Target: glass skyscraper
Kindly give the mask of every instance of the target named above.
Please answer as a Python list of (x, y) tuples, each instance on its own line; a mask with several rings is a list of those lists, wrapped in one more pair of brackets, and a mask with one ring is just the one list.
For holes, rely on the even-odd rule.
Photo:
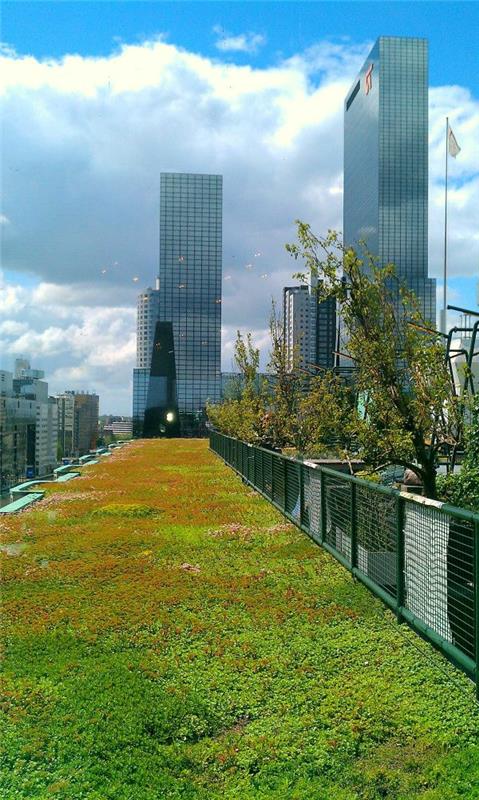
[(201, 415), (207, 401), (216, 402), (220, 401), (221, 383), (222, 214), (222, 175), (171, 173), (161, 173), (160, 189), (159, 320), (172, 323), (175, 349), (178, 404), (183, 432), (187, 432), (191, 422)]
[(395, 263), (397, 278), (416, 294), (425, 318), (436, 324), (436, 282), (428, 277), (428, 42), (422, 38), (380, 37), (376, 42), (346, 97), (344, 113), (344, 216), (343, 225), (344, 243), (358, 249), (360, 240), (364, 240), (369, 251), (379, 258), (380, 264)]

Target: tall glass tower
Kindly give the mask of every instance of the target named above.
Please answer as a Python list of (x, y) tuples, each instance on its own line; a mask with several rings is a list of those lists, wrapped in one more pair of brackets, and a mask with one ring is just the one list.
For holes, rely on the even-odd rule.
[(222, 175), (162, 173), (160, 181), (160, 199), (159, 320), (172, 323), (174, 339), (178, 401), (183, 433), (191, 432), (202, 413), (207, 401), (219, 402), (221, 387), (222, 210)]
[(381, 264), (394, 263), (399, 280), (413, 290), (419, 300), (421, 309), (427, 320), (436, 323), (436, 281), (428, 277), (428, 42), (422, 38), (380, 37), (376, 42), (346, 97), (344, 112), (344, 208), (343, 231), (345, 244), (358, 248), (360, 240), (364, 240), (369, 251), (378, 257)]

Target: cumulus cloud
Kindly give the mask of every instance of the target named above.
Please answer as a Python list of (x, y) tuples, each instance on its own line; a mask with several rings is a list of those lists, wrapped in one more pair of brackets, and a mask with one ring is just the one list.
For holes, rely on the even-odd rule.
[(229, 34), (220, 26), (215, 26), (212, 31), (219, 36), (214, 46), (219, 50), (225, 52), (242, 52), (251, 54), (257, 52), (259, 48), (266, 43), (266, 36), (251, 32), (234, 35)]
[[(122, 45), (108, 57), (67, 56), (58, 60), (41, 60), (4, 50), (0, 65), (3, 118), (3, 193), (6, 200), (2, 209), (3, 267), (14, 280), (0, 281), (0, 318), (28, 324), (27, 330), (0, 333), (1, 345), (12, 353), (28, 349), (64, 388), (62, 376), (108, 389), (108, 381), (115, 382), (115, 400), (126, 413), (130, 405), (128, 385), (134, 361), (134, 312), (136, 295), (143, 286), (153, 285), (158, 268), (158, 214), (160, 171), (216, 172), (224, 175), (223, 263), (225, 279), (223, 293), (223, 367), (229, 370), (236, 328), (253, 331), (262, 342), (272, 296), (280, 299), (282, 286), (289, 284), (295, 268), (283, 246), (295, 237), (294, 219), (305, 219), (319, 232), (342, 227), (342, 134), (343, 100), (371, 44), (321, 42), (294, 57), (265, 68), (227, 63), (184, 50), (159, 38), (139, 45)], [(479, 259), (476, 212), (479, 198), (479, 178), (475, 161), (479, 128), (479, 103), (464, 86), (433, 87), (430, 94), (430, 261), (432, 274), (440, 277), (443, 221), (444, 119), (447, 113), (462, 151), (450, 168), (450, 269), (453, 276), (475, 276)]]

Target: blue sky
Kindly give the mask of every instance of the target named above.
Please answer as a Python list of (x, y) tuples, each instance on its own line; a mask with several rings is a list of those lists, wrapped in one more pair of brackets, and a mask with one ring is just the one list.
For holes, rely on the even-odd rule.
[[(262, 67), (275, 63), (279, 57), (287, 58), (325, 38), (359, 42), (385, 35), (428, 37), (430, 44), (430, 85), (449, 83), (466, 84), (477, 93), (479, 86), (478, 52), (479, 6), (478, 2), (333, 2), (207, 2), (134, 2), (130, 1), (104, 2), (9, 2), (3, 4), (2, 38), (21, 53), (30, 53), (42, 58), (51, 57), (57, 58), (67, 53), (97, 56), (109, 54), (118, 41), (137, 43), (165, 31), (168, 40), (184, 48), (210, 56), (217, 56), (215, 27), (219, 26), (229, 33), (252, 31), (266, 37), (265, 46), (259, 49), (254, 59), (255, 65)], [(236, 63), (249, 63), (251, 55), (234, 52), (228, 57)]]
[(449, 115), (462, 152), (450, 164), (449, 301), (476, 309), (476, 284), (479, 273), (478, 207), (479, 203), (479, 4), (475, 2), (285, 2), (114, 2), (4, 2), (2, 6), (0, 96), (4, 106), (3, 181), (4, 206), (0, 210), (0, 225), (5, 243), (0, 271), (0, 368), (9, 368), (15, 355), (25, 354), (46, 371), (52, 391), (88, 388), (100, 392), (102, 412), (129, 413), (135, 350), (135, 303), (138, 290), (153, 283), (157, 270), (159, 172), (164, 171), (220, 172), (224, 177), (223, 369), (230, 369), (235, 329), (252, 330), (266, 365), (268, 348), (267, 321), (272, 296), (278, 301), (295, 268), (284, 251), (285, 242), (294, 240), (294, 219), (303, 218), (318, 232), (342, 226), (342, 100), (377, 35), (427, 36), (430, 56), (430, 132), (429, 269), (441, 289), (445, 115)]

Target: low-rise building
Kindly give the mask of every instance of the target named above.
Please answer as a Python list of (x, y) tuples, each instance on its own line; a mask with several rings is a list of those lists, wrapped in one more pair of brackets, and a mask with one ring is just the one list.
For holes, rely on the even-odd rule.
[(132, 421), (131, 417), (114, 417), (107, 420), (103, 426), (103, 432), (116, 436), (116, 435), (123, 436), (132, 436)]

